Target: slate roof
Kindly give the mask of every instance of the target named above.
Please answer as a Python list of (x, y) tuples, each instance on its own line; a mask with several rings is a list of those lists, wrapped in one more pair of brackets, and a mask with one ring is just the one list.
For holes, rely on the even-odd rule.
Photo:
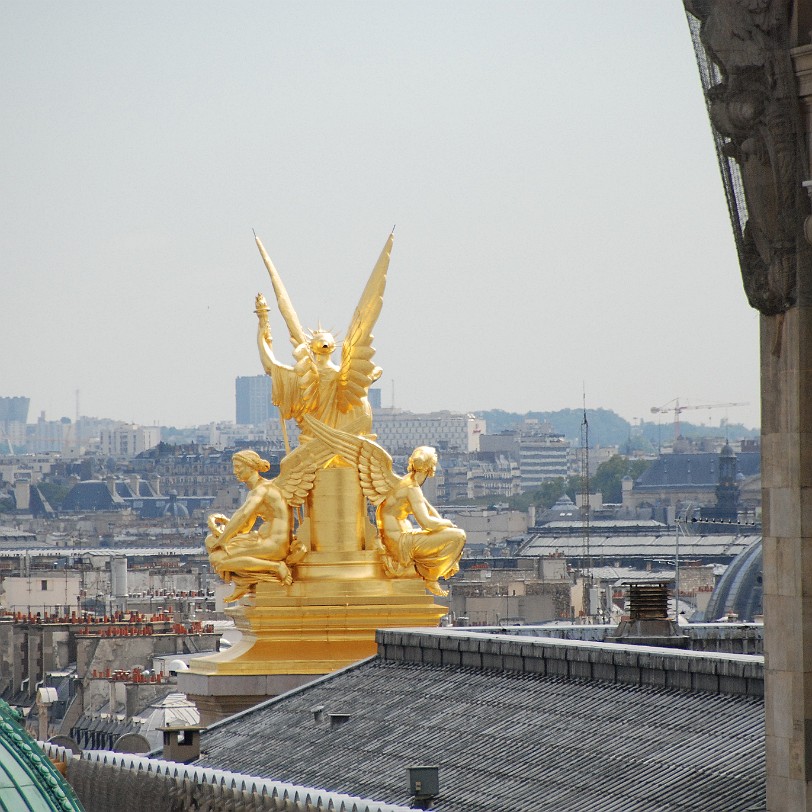
[(76, 483), (63, 500), (62, 511), (87, 511), (120, 509), (126, 506), (123, 500), (119, 495), (112, 497), (106, 482), (99, 480), (89, 480)]
[[(603, 560), (611, 561), (663, 561), (674, 560), (676, 540), (674, 532), (649, 535), (621, 535), (601, 536), (597, 532), (590, 536), (590, 556), (598, 563)], [(696, 535), (679, 535), (680, 557), (708, 561), (717, 561), (726, 563), (747, 548), (761, 536), (724, 534)], [(584, 543), (582, 537), (570, 535), (532, 535), (520, 548), (521, 555), (526, 556), (563, 554), (566, 558), (576, 558), (584, 555)]]
[[(719, 473), (719, 455), (715, 453), (691, 453), (687, 454), (670, 454), (662, 455), (649, 466), (634, 483), (634, 490), (660, 489), (664, 487), (699, 486), (715, 487), (718, 483)], [(760, 473), (760, 452), (741, 452), (736, 455), (737, 463), (737, 472), (746, 477)]]
[[(202, 736), (201, 758), (194, 763), (408, 805), (407, 767), (421, 765), (439, 765), (441, 793), (430, 806), (439, 812), (493, 812), (522, 810), (572, 812), (577, 810), (687, 812), (725, 808), (726, 812), (765, 808), (763, 701), (759, 697), (705, 693), (654, 686), (591, 681), (500, 670), (372, 658), (211, 726)], [(327, 720), (329, 713), (349, 713), (348, 721), (332, 728)], [(315, 720), (313, 708), (324, 707), (323, 720)]]

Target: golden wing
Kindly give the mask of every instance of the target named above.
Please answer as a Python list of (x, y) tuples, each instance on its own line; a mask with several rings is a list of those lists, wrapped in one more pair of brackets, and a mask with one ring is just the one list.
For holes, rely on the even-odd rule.
[(342, 356), (338, 386), (338, 408), (343, 414), (360, 405), (362, 398), (366, 397), (369, 387), (380, 377), (381, 371), (372, 361), (375, 351), (372, 345), (372, 330), (381, 311), (393, 240), (393, 232), (389, 237), (382, 251), (363, 292), (342, 346)]
[(314, 439), (296, 448), (283, 458), (280, 464), (280, 474), (274, 481), (288, 504), (294, 507), (301, 505), (312, 488), (317, 473), (330, 458), (334, 456), (335, 451), (319, 439)]
[(392, 459), (385, 449), (369, 439), (330, 427), (309, 415), (305, 415), (304, 420), (313, 436), (328, 446), (350, 464), (356, 467), (362, 491), (372, 504), (378, 506), (399, 485), (400, 480), (394, 473), (392, 467)]

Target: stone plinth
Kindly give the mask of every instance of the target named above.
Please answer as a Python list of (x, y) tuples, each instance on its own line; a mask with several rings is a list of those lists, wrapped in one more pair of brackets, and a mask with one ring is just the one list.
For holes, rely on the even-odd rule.
[(762, 466), (764, 546), (764, 612), (766, 668), (766, 741), (768, 765), (768, 808), (778, 810), (812, 809), (812, 305), (791, 308), (783, 318), (762, 316)]
[(313, 680), (314, 675), (256, 675), (240, 676), (195, 674), (191, 672), (179, 672), (178, 677), (178, 687), (197, 707), (200, 713), (200, 724), (206, 726), (253, 706), (261, 702), (299, 687)]
[(682, 632), (675, 622), (667, 618), (650, 618), (644, 619), (624, 620), (612, 631), (606, 635), (606, 641), (628, 644), (654, 646), (673, 648), (690, 648), (690, 638)]

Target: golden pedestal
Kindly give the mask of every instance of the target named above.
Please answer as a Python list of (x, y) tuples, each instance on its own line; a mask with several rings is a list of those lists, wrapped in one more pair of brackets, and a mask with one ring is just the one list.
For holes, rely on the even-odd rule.
[(255, 597), (242, 600), (243, 604), (227, 611), (244, 637), (227, 651), (190, 661), (190, 672), (204, 674), (254, 675), (259, 674), (326, 674), (376, 653), (375, 632), (376, 628), (436, 626), (448, 610), (427, 594), (421, 577), (390, 579), (383, 574), (378, 551), (363, 551), (354, 555), (310, 552), (305, 562), (293, 568), (295, 582), (289, 587), (267, 583), (258, 583)]
[(290, 586), (267, 582), (258, 582), (255, 593), (242, 599), (240, 604), (227, 610), (244, 637), (227, 651), (190, 661), (190, 673), (204, 675), (322, 675), (376, 654), (375, 629), (380, 628), (436, 626), (448, 610), (427, 593), (423, 580), (416, 572), (412, 577), (389, 578), (385, 573), (375, 532), (367, 519), (355, 469), (334, 465), (319, 471), (309, 507), (309, 517), (300, 529), (299, 539), (309, 538), (311, 550), (302, 562), (291, 567), (294, 581)]

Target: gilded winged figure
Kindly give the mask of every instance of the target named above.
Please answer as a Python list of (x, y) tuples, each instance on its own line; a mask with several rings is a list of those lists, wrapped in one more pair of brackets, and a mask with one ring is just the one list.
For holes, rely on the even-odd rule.
[(381, 310), (393, 238), (390, 234), (364, 290), (342, 345), (340, 366), (331, 361), (337, 343), (332, 334), (320, 327), (312, 332), (303, 329), (280, 278), (258, 237), (257, 244), (271, 279), (279, 308), (288, 328), (295, 362), (292, 366), (281, 363), (274, 356), (266, 299), (259, 293), (256, 298), (256, 312), (259, 320), (257, 342), (263, 367), (272, 380), (272, 400), (279, 408), (283, 419), (295, 419), (303, 433), (307, 432), (302, 418), (309, 413), (328, 426), (344, 428), (358, 417), (363, 417), (360, 433), (365, 434), (371, 432), (372, 418), (367, 395), (369, 388), (381, 375), (381, 369), (372, 362), (374, 354), (372, 330)]
[[(439, 578), (447, 579), (457, 572), (466, 537), (464, 531), (440, 515), (423, 494), (421, 486), (436, 471), (437, 457), (434, 448), (426, 446), (417, 447), (410, 457), (406, 476), (394, 474), (392, 458), (382, 447), (370, 439), (331, 427), (309, 415), (302, 418), (310, 435), (330, 447), (348, 463), (357, 468), (361, 488), (365, 496), (376, 508), (377, 525), (384, 548), (384, 568), (390, 576), (402, 576), (415, 570), (423, 579), (428, 590), (440, 596), (448, 594), (439, 584)], [(409, 516), (414, 517), (420, 527), (414, 527)]]

